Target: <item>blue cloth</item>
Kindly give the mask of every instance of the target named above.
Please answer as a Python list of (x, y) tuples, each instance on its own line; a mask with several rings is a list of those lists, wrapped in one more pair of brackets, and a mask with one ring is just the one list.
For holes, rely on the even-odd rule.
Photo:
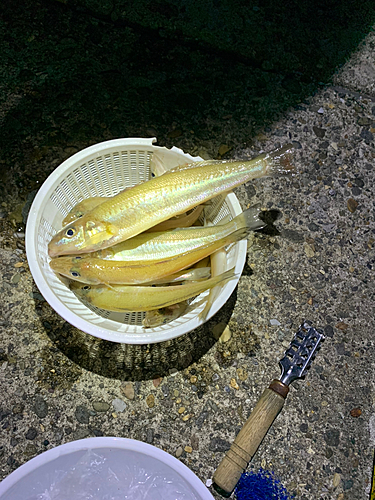
[(261, 469), (257, 472), (252, 471), (243, 473), (239, 481), (235, 490), (235, 496), (237, 500), (291, 500), (293, 497), (289, 494), (285, 488), (272, 472)]

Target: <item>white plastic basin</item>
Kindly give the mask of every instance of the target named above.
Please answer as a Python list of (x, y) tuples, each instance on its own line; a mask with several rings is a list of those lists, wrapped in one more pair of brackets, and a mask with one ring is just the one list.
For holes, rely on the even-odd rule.
[(17, 469), (0, 483), (0, 500), (7, 500), (176, 500), (213, 500), (213, 496), (199, 478), (181, 462), (169, 454), (151, 445), (131, 439), (112, 437), (97, 437), (74, 441), (49, 450), (37, 456)]

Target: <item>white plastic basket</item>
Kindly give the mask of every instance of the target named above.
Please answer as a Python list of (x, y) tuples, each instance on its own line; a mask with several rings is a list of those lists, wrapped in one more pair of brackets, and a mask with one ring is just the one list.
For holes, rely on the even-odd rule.
[[(87, 148), (75, 154), (57, 167), (40, 188), (32, 204), (26, 225), (26, 249), (29, 266), (35, 282), (45, 299), (58, 314), (72, 325), (93, 336), (110, 341), (131, 344), (155, 343), (175, 338), (200, 326), (203, 322), (198, 316), (205, 304), (202, 299), (209, 295), (207, 290), (193, 301), (186, 313), (175, 320), (159, 327), (145, 329), (141, 324), (145, 313), (116, 313), (94, 308), (90, 308), (83, 304), (53, 272), (49, 267), (48, 244), (53, 235), (61, 229), (62, 221), (71, 208), (84, 198), (95, 196), (113, 196), (123, 189), (149, 179), (150, 175), (150, 159), (155, 150), (163, 155), (166, 166), (173, 166), (182, 162), (199, 161), (201, 157), (194, 157), (175, 147), (171, 149), (154, 146), (155, 138), (128, 138), (106, 141)], [(215, 223), (229, 215), (232, 219), (242, 211), (236, 196), (232, 192), (226, 196), (214, 198), (212, 203), (205, 212), (206, 218)], [(245, 263), (247, 246), (246, 241), (240, 241), (231, 247), (227, 254), (226, 267), (222, 271), (235, 267), (236, 274), (240, 277)], [(238, 283), (238, 277), (223, 286), (217, 296), (206, 320), (213, 316), (225, 303)]]

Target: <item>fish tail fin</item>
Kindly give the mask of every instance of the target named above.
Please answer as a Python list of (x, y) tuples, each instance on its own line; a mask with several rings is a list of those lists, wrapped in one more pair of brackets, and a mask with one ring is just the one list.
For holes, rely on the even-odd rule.
[(263, 161), (267, 162), (267, 175), (289, 174), (294, 175), (297, 173), (296, 169), (292, 162), (294, 155), (294, 148), (292, 144), (288, 144), (271, 152), (266, 154)]
[(230, 269), (213, 278), (211, 278), (213, 285), (211, 286), (216, 286), (218, 283), (223, 284), (228, 281), (237, 277), (237, 275), (235, 272), (235, 267), (234, 267)]
[(252, 231), (263, 228), (267, 225), (260, 217), (261, 210), (260, 207), (260, 203), (256, 203), (258, 204), (253, 205), (237, 216), (229, 223), (236, 224), (237, 230), (236, 232), (242, 229), (248, 234)]

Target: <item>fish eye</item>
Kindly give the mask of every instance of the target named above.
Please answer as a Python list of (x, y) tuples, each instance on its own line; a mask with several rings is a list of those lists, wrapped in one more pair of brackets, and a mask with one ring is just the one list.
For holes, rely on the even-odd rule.
[(89, 290), (90, 288), (90, 286), (88, 285), (86, 285), (81, 288), (84, 290)]
[(73, 237), (75, 233), (75, 230), (72, 228), (70, 228), (66, 230), (65, 235), (69, 237)]
[(80, 276), (79, 272), (75, 271), (71, 271), (71, 275), (74, 277), (80, 277)]

